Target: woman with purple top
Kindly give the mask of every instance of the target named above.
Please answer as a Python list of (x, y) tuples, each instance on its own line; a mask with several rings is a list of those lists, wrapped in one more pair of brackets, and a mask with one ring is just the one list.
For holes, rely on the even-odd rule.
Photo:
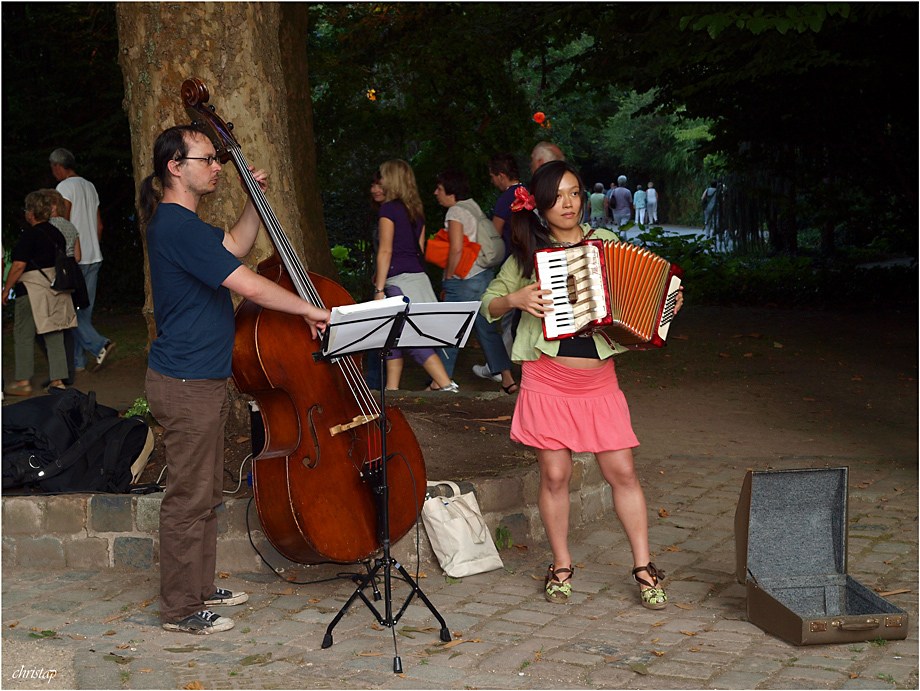
[[(412, 169), (404, 160), (390, 160), (380, 166), (381, 183), (386, 198), (380, 208), (377, 235), (377, 261), (375, 277), (375, 299), (404, 295), (414, 302), (435, 303), (437, 299), (423, 265), (425, 234), (423, 207)], [(432, 348), (413, 348), (404, 350), (423, 367), (441, 391), (455, 393), (460, 389), (448, 376), (441, 359)], [(395, 348), (386, 362), (386, 386), (388, 390), (398, 390), (403, 366), (403, 351)]]

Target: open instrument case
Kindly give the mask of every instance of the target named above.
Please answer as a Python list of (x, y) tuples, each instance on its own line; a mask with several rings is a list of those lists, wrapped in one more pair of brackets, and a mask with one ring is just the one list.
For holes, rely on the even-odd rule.
[(735, 517), (736, 564), (738, 581), (747, 587), (747, 619), (762, 629), (795, 645), (811, 645), (882, 639), (905, 639), (908, 634), (908, 614), (847, 575), (847, 467), (839, 468), (778, 471), (749, 471), (745, 477)]

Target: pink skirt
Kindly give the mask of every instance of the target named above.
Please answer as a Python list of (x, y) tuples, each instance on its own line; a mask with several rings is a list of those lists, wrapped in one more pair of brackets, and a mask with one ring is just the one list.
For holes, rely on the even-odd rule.
[(631, 426), (630, 414), (625, 397), (619, 387), (612, 358), (608, 358), (601, 368), (584, 370), (571, 368), (560, 364), (545, 354), (536, 361), (525, 361), (522, 365), (522, 376), (511, 428), (511, 439), (535, 448), (551, 450), (568, 449), (574, 452), (596, 452), (637, 447), (639, 443)]

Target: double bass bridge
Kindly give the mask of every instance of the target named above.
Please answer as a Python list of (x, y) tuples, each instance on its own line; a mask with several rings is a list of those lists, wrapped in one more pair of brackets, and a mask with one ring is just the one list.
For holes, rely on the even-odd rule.
[(340, 424), (329, 428), (329, 432), (331, 436), (335, 436), (339, 434), (355, 428), (375, 421), (380, 418), (378, 414), (371, 415), (361, 415), (354, 417), (351, 422)]

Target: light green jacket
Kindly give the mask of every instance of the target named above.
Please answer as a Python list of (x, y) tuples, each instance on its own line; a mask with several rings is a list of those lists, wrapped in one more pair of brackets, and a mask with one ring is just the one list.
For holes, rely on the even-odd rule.
[[(543, 335), (542, 320), (522, 310), (521, 317), (513, 344), (511, 358), (515, 363), (538, 360), (541, 353), (553, 357), (557, 356), (560, 340), (546, 340)], [(482, 296), (481, 312), (490, 323), (501, 318), (490, 316), (489, 305), (496, 297), (505, 296), (536, 282), (535, 271), (530, 278), (525, 278), (517, 261), (513, 256), (509, 256), (502, 266), (497, 276), (490, 284)], [(613, 349), (601, 334), (594, 334), (593, 339), (600, 359), (605, 359), (629, 349), (615, 342)], [(603, 240), (618, 240), (619, 238), (611, 231), (602, 228), (596, 230), (592, 238)], [(582, 224), (583, 233), (587, 234), (591, 227), (587, 224)]]

